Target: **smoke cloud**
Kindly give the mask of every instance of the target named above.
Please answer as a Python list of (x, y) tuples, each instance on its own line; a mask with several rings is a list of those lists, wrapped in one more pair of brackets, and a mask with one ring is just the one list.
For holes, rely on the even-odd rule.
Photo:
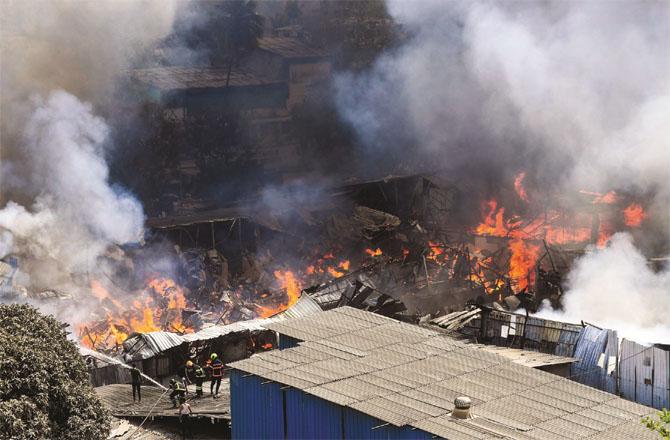
[[(448, 171), (452, 179), (475, 176), (484, 185), (503, 181), (521, 170), (546, 193), (574, 194), (581, 189), (604, 192), (613, 189), (645, 197), (650, 220), (643, 231), (635, 232), (635, 242), (665, 253), (670, 235), (670, 140), (666, 128), (670, 110), (670, 58), (666, 50), (670, 35), (670, 10), (665, 2), (495, 2), (389, 1), (388, 11), (409, 35), (405, 44), (381, 57), (369, 72), (340, 74), (336, 81), (339, 112), (354, 128), (372, 158), (399, 157), (418, 168), (437, 167)], [(616, 235), (608, 249), (593, 252), (579, 259), (570, 274), (565, 314), (553, 313), (553, 318), (592, 321), (646, 341), (670, 340), (667, 312), (669, 278), (667, 269), (657, 274), (647, 267), (644, 256), (637, 250), (630, 235)]]
[(0, 104), (0, 252), (3, 257), (10, 253), (18, 256), (21, 275), (16, 278), (30, 290), (54, 289), (76, 295), (88, 290), (90, 279), (107, 270), (101, 257), (108, 254), (114, 245), (136, 242), (142, 239), (144, 216), (141, 204), (130, 194), (110, 181), (107, 160), (114, 151), (110, 138), (110, 128), (103, 118), (118, 112), (115, 106), (118, 81), (128, 68), (147, 54), (156, 42), (171, 30), (176, 2), (155, 0), (82, 2), (76, 1), (47, 2), (34, 0), (3, 1), (0, 28), (2, 66)]
[[(428, 1), (414, 2), (388, 2), (389, 13), (402, 25), (410, 36), (403, 46), (380, 58), (371, 70), (362, 74), (341, 74), (337, 81), (337, 97), (342, 117), (354, 126), (359, 136), (377, 158), (396, 157), (387, 153), (405, 151), (404, 161), (448, 169), (455, 178), (474, 171), (493, 179), (525, 170), (529, 179), (568, 191), (583, 189), (602, 191), (613, 189), (657, 193), (665, 204), (669, 198), (670, 141), (661, 124), (670, 113), (670, 63), (666, 43), (670, 37), (670, 11), (664, 2), (629, 2), (624, 4), (604, 2), (455, 2)], [(666, 226), (669, 217), (667, 208), (661, 213)]]
[(564, 299), (564, 312), (553, 311), (549, 306), (541, 309), (537, 316), (574, 322), (587, 321), (603, 327), (617, 330), (621, 336), (641, 342), (653, 343), (670, 341), (670, 329), (667, 306), (670, 302), (670, 268), (666, 266), (663, 270), (657, 273), (650, 269), (645, 258), (635, 247), (631, 235), (624, 233), (614, 234), (607, 247), (579, 259), (568, 276), (567, 290)]
[(31, 276), (32, 284), (43, 287), (69, 287), (63, 278), (75, 277), (83, 272), (96, 270), (96, 258), (102, 254), (109, 245), (137, 241), (141, 238), (144, 217), (141, 205), (132, 197), (110, 187), (108, 180), (109, 171), (104, 159), (104, 142), (109, 131), (103, 120), (93, 115), (91, 106), (81, 102), (72, 95), (59, 91), (54, 93), (45, 101), (35, 99), (35, 108), (24, 131), (22, 155), (16, 158), (24, 164), (29, 164), (29, 174), (23, 177), (25, 182), (39, 192), (29, 210), (11, 200), (0, 212), (0, 226), (11, 234), (13, 252), (25, 257), (20, 268)]

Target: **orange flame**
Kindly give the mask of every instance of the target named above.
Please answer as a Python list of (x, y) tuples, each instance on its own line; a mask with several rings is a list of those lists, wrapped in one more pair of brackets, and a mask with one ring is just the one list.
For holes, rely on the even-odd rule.
[(444, 246), (440, 245), (439, 243), (435, 243), (435, 242), (430, 241), (428, 242), (430, 250), (430, 251), (426, 258), (432, 260), (437, 261), (438, 257), (444, 253)]
[(519, 239), (514, 239), (510, 241), (508, 246), (511, 252), (511, 256), (509, 266), (509, 275), (512, 282), (516, 284), (516, 291), (519, 292), (528, 287), (530, 277), (531, 283), (534, 278), (534, 267), (539, 256), (540, 247), (529, 243)]
[(328, 268), (327, 266), (327, 271), (332, 277), (337, 278), (341, 277), (345, 275), (345, 272), (338, 271), (338, 270), (334, 268), (329, 266)]
[(504, 220), (504, 215), (505, 209), (502, 207), (498, 209), (496, 200), (492, 199), (484, 203), (488, 209), (485, 215), (484, 221), (477, 226), (476, 233), (483, 235), (500, 236), (502, 237), (508, 234), (509, 230)]
[(528, 196), (526, 191), (523, 185), (523, 181), (525, 177), (525, 172), (521, 172), (515, 176), (514, 183), (514, 187), (516, 192), (520, 199), (526, 202), (528, 202)]
[(632, 203), (624, 209), (625, 224), (630, 227), (639, 227), (647, 215), (643, 208), (640, 204), (636, 203)]
[(259, 316), (263, 318), (271, 316), (289, 308), (299, 300), (302, 289), (302, 285), (293, 272), (288, 270), (286, 271), (277, 270), (273, 272), (276, 279), (277, 279), (281, 287), (286, 293), (286, 301), (276, 306), (267, 307), (263, 306), (257, 306)]
[(594, 204), (611, 204), (615, 203), (618, 199), (617, 193), (614, 191), (610, 191), (605, 194), (601, 194), (601, 193), (583, 190), (580, 190), (580, 193), (596, 197), (592, 202)]
[[(96, 348), (109, 349), (124, 342), (130, 333), (137, 332), (141, 333), (164, 330), (184, 333), (194, 331), (183, 324), (181, 313), (186, 306), (186, 299), (182, 288), (169, 278), (155, 278), (148, 281), (146, 289), (137, 293), (134, 300), (125, 305), (121, 301), (114, 299), (109, 292), (100, 282), (95, 280), (91, 282), (91, 289), (94, 295), (101, 303), (101, 307), (107, 310), (106, 316), (104, 320), (81, 324), (77, 328), (82, 344), (90, 348)], [(161, 298), (158, 302), (154, 300)]]
[(369, 249), (365, 249), (366, 254), (367, 254), (371, 257), (375, 257), (380, 256), (383, 254), (382, 250), (379, 248), (378, 248), (374, 250), (367, 248)]

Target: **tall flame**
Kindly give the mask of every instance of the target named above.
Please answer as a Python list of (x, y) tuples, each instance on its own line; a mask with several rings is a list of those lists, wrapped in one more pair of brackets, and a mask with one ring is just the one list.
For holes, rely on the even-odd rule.
[(517, 292), (521, 291), (527, 288), (530, 282), (534, 281), (534, 267), (539, 256), (540, 247), (520, 239), (514, 239), (509, 242), (509, 248), (511, 252), (511, 256), (509, 264), (509, 275), (512, 282), (515, 286)]

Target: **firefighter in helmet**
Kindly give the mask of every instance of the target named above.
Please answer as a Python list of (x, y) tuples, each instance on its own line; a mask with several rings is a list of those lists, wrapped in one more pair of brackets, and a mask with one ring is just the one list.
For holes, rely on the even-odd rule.
[(170, 387), (172, 391), (169, 396), (173, 404), (173, 408), (177, 408), (177, 402), (181, 399), (185, 399), (186, 389), (181, 381), (178, 381), (174, 378), (170, 380)]
[(217, 353), (212, 353), (207, 363), (207, 368), (210, 370), (211, 374), (210, 392), (214, 399), (218, 397), (218, 395), (220, 386), (223, 373), (224, 364), (218, 357)]
[(203, 390), (202, 386), (206, 376), (204, 369), (190, 360), (189, 359), (186, 363), (185, 371), (187, 380), (191, 383), (195, 383), (196, 395), (197, 397), (201, 397), (203, 394)]

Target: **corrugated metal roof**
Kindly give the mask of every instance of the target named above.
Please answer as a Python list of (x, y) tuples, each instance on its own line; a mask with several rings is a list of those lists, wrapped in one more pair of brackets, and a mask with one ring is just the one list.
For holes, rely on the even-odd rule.
[(182, 336), (174, 333), (160, 331), (156, 332), (142, 333), (131, 334), (123, 343), (124, 351), (124, 355), (132, 360), (141, 360), (153, 357), (172, 348), (181, 345), (187, 341)]
[(289, 59), (300, 58), (327, 57), (327, 52), (321, 49), (315, 48), (304, 43), (298, 39), (286, 37), (265, 37), (258, 40), (258, 48), (281, 56)]
[[(288, 385), (336, 404), (350, 408), (397, 426), (408, 425), (446, 438), (479, 439), (504, 438), (527, 439), (574, 438), (578, 436), (593, 436), (601, 433), (636, 432), (640, 416), (652, 413), (653, 409), (620, 399), (614, 395), (538, 370), (514, 363), (509, 359), (442, 334), (348, 307), (343, 307), (300, 319), (271, 324), (266, 327), (309, 336), (309, 341), (300, 343), (298, 347), (281, 351), (276, 355), (293, 365), (285, 368), (279, 367), (271, 373), (258, 372), (257, 362), (275, 362), (277, 357), (267, 353), (255, 355), (251, 359), (231, 364), (234, 368)], [(456, 420), (447, 413), (453, 409), (454, 397), (468, 395), (473, 401), (472, 412), (476, 418), (469, 420)], [(344, 352), (348, 357), (335, 356)], [(313, 356), (319, 352), (319, 361)]]
[[(229, 69), (223, 68), (199, 67), (181, 67), (169, 66), (132, 70), (131, 78), (160, 90), (212, 89), (213, 88), (225, 88)], [(278, 82), (260, 77), (249, 71), (244, 71), (237, 69), (232, 71), (230, 76), (229, 87), (259, 86), (273, 84)]]

